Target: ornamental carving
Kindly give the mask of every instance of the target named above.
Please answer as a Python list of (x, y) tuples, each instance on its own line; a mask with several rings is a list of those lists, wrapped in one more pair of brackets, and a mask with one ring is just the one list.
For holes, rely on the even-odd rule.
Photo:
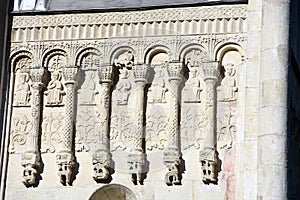
[(204, 134), (206, 131), (206, 127), (208, 124), (208, 117), (204, 110), (197, 108), (197, 111), (194, 107), (188, 106), (190, 107), (185, 107), (185, 109), (183, 112), (181, 119), (181, 130), (182, 140), (183, 150), (192, 148), (199, 149), (200, 149), (200, 146), (204, 139)]
[[(25, 55), (17, 62), (13, 62), (15, 69), (13, 74), (15, 81), (13, 91), (13, 108), (11, 124), (11, 152), (25, 148), (29, 142), (41, 140), (41, 152), (46, 153), (56, 152), (58, 175), (63, 185), (71, 185), (75, 174), (75, 151), (81, 152), (88, 151), (93, 155), (90, 162), (93, 179), (98, 183), (110, 183), (113, 165), (111, 151), (124, 150), (129, 152), (128, 157), (123, 159), (123, 164), (128, 164), (128, 170), (134, 184), (142, 184), (147, 172), (147, 151), (163, 150), (163, 161), (166, 171), (164, 178), (167, 185), (181, 184), (181, 175), (184, 163), (181, 157), (181, 150), (199, 149), (200, 159), (198, 166), (201, 170), (201, 176), (204, 183), (217, 183), (218, 148), (226, 149), (231, 147), (236, 129), (233, 112), (222, 114), (217, 106), (222, 104), (234, 107), (237, 99), (238, 86), (236, 66), (228, 64), (224, 65), (225, 76), (221, 72), (223, 80), (219, 77), (219, 66), (217, 62), (207, 62), (216, 58), (215, 52), (229, 43), (237, 43), (242, 47), (246, 45), (247, 34), (240, 31), (245, 29), (246, 6), (240, 6), (238, 11), (220, 6), (219, 10), (199, 8), (152, 11), (137, 11), (130, 14), (116, 13), (69, 14), (65, 16), (35, 16), (40, 20), (34, 21), (32, 16), (14, 16), (12, 54), (20, 49), (39, 49), (32, 59)], [(36, 106), (41, 98), (37, 98), (37, 90), (33, 90), (34, 77), (28, 73), (33, 63), (42, 63), (47, 72), (44, 95), (44, 104), (40, 111), (43, 120), (31, 121), (38, 118)], [(37, 153), (23, 152), (22, 165), (24, 169), (23, 179), (26, 186), (33, 186), (39, 172), (39, 158)], [(42, 121), (41, 138), (29, 138), (32, 130), (37, 130), (38, 121)], [(24, 106), (32, 106), (31, 116), (18, 114), (24, 110), (30, 110)], [(31, 33), (36, 33), (44, 40), (37, 46), (37, 37)], [(79, 38), (78, 34), (84, 29), (86, 38)], [(29, 24), (34, 24), (32, 31), (23, 28)], [(24, 42), (24, 35), (32, 40)], [(182, 77), (185, 70), (186, 77)], [(216, 113), (219, 121), (217, 125)], [(174, 31), (175, 25), (178, 32)], [(139, 36), (143, 31), (143, 37)]]
[(218, 140), (218, 148), (223, 149), (229, 149), (232, 147), (233, 141), (233, 137), (235, 134), (236, 130), (235, 121), (235, 117), (233, 112), (229, 110), (230, 111), (225, 112), (223, 116), (219, 117), (219, 121)]
[(19, 114), (17, 115), (13, 115), (12, 120), (12, 124), (10, 136), (11, 140), (10, 145), (10, 153), (15, 153), (16, 151), (16, 145), (24, 145), (27, 141), (27, 137), (31, 130), (32, 130), (32, 126), (31, 117), (25, 114)]
[(112, 152), (114, 150), (120, 149), (118, 150), (125, 150), (127, 147), (126, 142), (128, 137), (129, 139), (130, 137), (132, 125), (132, 119), (127, 115), (129, 114), (118, 113), (120, 114), (113, 114), (111, 118), (111, 128), (110, 139), (112, 144), (111, 148)]
[(56, 151), (56, 147), (62, 142), (61, 137), (63, 126), (63, 120), (64, 116), (63, 113), (58, 112), (56, 113), (50, 113), (44, 117), (42, 125), (42, 131), (43, 129), (42, 137), (41, 152), (44, 153), (53, 153)]
[(154, 113), (156, 114), (147, 115), (146, 132), (146, 146), (147, 150), (152, 151), (157, 149), (162, 150), (164, 149), (168, 142), (167, 127), (168, 117), (159, 110), (158, 110)]

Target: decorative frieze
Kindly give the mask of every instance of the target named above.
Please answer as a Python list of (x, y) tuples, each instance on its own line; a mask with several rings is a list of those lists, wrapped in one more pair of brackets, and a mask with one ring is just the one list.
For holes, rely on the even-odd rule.
[[(143, 35), (147, 36), (156, 35), (181, 35), (205, 33), (227, 33), (225, 32), (237, 33), (246, 32), (246, 27), (247, 5), (232, 5), (228, 6), (221, 6), (217, 8), (211, 7), (199, 7), (180, 9), (164, 9), (144, 11), (138, 11), (127, 13), (118, 12), (112, 13), (79, 14), (55, 15), (15, 16), (13, 20), (12, 42), (25, 41), (54, 40), (78, 39), (91, 38), (123, 37)], [(86, 34), (81, 34), (83, 32)]]

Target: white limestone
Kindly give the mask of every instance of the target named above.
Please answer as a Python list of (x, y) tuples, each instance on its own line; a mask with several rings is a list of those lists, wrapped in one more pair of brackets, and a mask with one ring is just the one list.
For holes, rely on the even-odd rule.
[[(251, 0), (246, 5), (220, 5), (184, 8), (161, 9), (107, 13), (39, 15), (13, 16), (10, 59), (12, 105), (9, 110), (8, 133), (9, 154), (6, 190), (6, 199), (35, 199), (38, 191), (38, 199), (103, 199), (105, 194), (116, 199), (156, 200), (167, 199), (285, 199), (286, 189), (286, 95), (287, 37), (287, 12), (288, 2), (274, 3)], [(270, 12), (273, 8), (283, 13), (283, 18)], [(48, 3), (40, 0), (39, 7)], [(263, 17), (262, 12), (270, 13)]]

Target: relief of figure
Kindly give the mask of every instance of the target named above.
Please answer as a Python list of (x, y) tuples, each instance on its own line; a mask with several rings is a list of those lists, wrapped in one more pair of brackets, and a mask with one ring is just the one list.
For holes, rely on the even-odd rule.
[(152, 85), (149, 89), (149, 103), (166, 103), (166, 100), (165, 95), (168, 90), (165, 86), (164, 73), (164, 68), (159, 66), (155, 68), (154, 67), (155, 75)]
[(198, 72), (197, 68), (193, 67), (190, 67), (189, 79), (187, 80), (185, 84), (185, 88), (183, 89), (183, 93), (182, 97), (183, 97), (185, 103), (201, 103), (201, 92), (202, 90), (200, 80), (198, 76)]
[(48, 85), (47, 90), (45, 93), (45, 94), (47, 97), (47, 106), (61, 105), (62, 101), (62, 95), (66, 94), (65, 93), (63, 90), (63, 86), (60, 80), (61, 80), (61, 76), (60, 72), (56, 71), (54, 71), (51, 76), (51, 80)]
[(129, 79), (128, 81), (129, 76), (129, 72), (127, 68), (125, 67), (121, 67), (119, 71), (120, 71), (120, 79), (116, 87), (117, 92), (117, 104), (120, 105), (126, 105), (128, 104), (128, 100), (130, 93), (131, 85)]
[(29, 106), (30, 94), (31, 94), (30, 89), (30, 87), (28, 83), (29, 79), (29, 74), (27, 73), (20, 73), (18, 77), (18, 82), (16, 86), (14, 97), (14, 106)]
[(86, 71), (85, 74), (85, 78), (83, 83), (78, 91), (79, 95), (79, 100), (80, 104), (94, 104), (95, 102), (95, 94), (99, 93), (96, 90), (95, 92), (96, 87), (95, 80), (94, 82), (95, 75), (93, 71)]
[(219, 101), (223, 101), (227, 102), (236, 100), (236, 93), (238, 90), (236, 83), (235, 75), (235, 71), (234, 64), (230, 63), (229, 63), (224, 66), (225, 70), (225, 76), (221, 82), (221, 87), (220, 85), (217, 89), (221, 94), (219, 98)]

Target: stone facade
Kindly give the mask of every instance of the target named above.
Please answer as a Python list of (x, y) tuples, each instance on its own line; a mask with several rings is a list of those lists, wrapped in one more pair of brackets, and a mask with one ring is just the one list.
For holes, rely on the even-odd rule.
[[(174, 8), (161, 8), (139, 11), (54, 14), (49, 13), (13, 15), (8, 64), (8, 93), (6, 101), (6, 119), (4, 123), (5, 149), (4, 185), (1, 189), (3, 199), (134, 199), (138, 200), (183, 199), (287, 199), (287, 105), (288, 39), (289, 1), (261, 2), (252, 0), (244, 4), (219, 4)], [(48, 2), (38, 1), (34, 6), (42, 6)], [(279, 11), (273, 16), (273, 10)], [(269, 14), (262, 16), (262, 11)]]

